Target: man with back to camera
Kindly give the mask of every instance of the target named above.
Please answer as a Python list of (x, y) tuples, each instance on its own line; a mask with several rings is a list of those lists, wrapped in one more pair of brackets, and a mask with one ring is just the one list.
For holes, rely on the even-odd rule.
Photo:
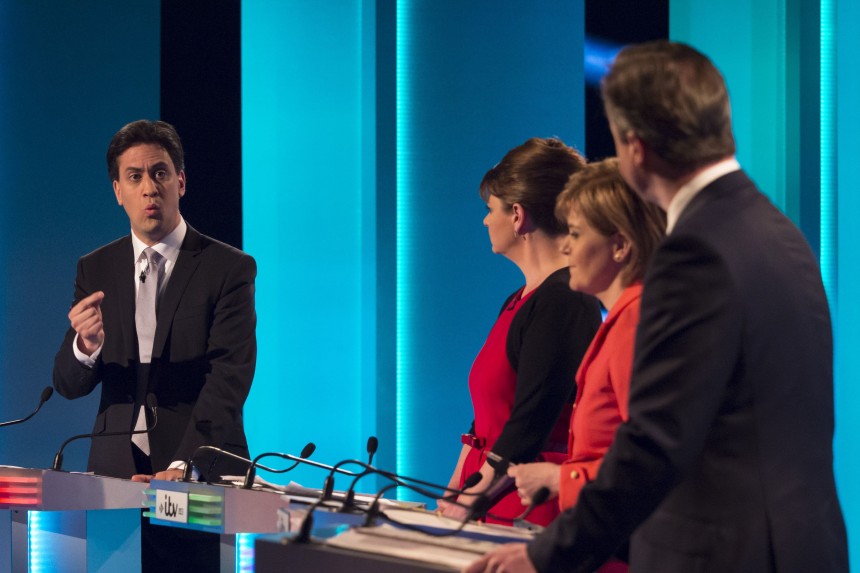
[(583, 488), (577, 506), (564, 513), (530, 544), (511, 544), (478, 560), (466, 571), (595, 571), (630, 535), (631, 572), (848, 572), (847, 539), (833, 474), (833, 352), (829, 310), (816, 259), (798, 229), (761, 194), (735, 161), (728, 95), (721, 75), (706, 57), (687, 45), (660, 41), (622, 49), (601, 89), (623, 176), (640, 195), (667, 210), (669, 234), (653, 258), (645, 279), (629, 402), (629, 421), (621, 425), (595, 481)]
[[(107, 152), (108, 169), (117, 202), (124, 208), (131, 225), (131, 233), (79, 259), (73, 306), (68, 316), (71, 325), (55, 359), (53, 381), (58, 392), (69, 400), (89, 394), (101, 382), (101, 398), (93, 432), (129, 432), (153, 426), (152, 414), (145, 406), (150, 395), (157, 399), (157, 423), (150, 433), (93, 438), (87, 469), (97, 474), (143, 481), (180, 478), (186, 462), (199, 446), (213, 445), (247, 458), (248, 450), (241, 413), (254, 375), (256, 356), (254, 289), (256, 266), (252, 256), (200, 234), (185, 222), (178, 208), (186, 189), (182, 143), (173, 126), (165, 122), (141, 120), (127, 124), (113, 136)], [(217, 571), (219, 567), (219, 536), (151, 525), (144, 518), (141, 537), (143, 571)], [(206, 478), (243, 472), (245, 468), (226, 456), (196, 456), (194, 466)]]

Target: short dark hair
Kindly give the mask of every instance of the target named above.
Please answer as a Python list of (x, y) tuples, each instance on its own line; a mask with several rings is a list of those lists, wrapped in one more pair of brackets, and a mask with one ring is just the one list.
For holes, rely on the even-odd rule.
[(170, 124), (163, 121), (137, 120), (122, 127), (112, 138), (107, 151), (107, 163), (108, 171), (111, 181), (116, 181), (119, 177), (118, 159), (129, 148), (142, 144), (154, 144), (163, 148), (170, 157), (177, 173), (184, 170), (184, 154), (180, 138), (175, 128)]
[(601, 92), (608, 119), (617, 129), (621, 138), (630, 130), (660, 157), (674, 167), (688, 171), (733, 155), (735, 148), (731, 125), (731, 114), (728, 94), (723, 77), (707, 57), (688, 45), (661, 40), (623, 48), (602, 83)]
[(622, 280), (625, 286), (642, 280), (650, 258), (664, 236), (666, 221), (664, 212), (656, 205), (646, 202), (629, 187), (621, 175), (616, 157), (589, 164), (571, 177), (557, 201), (556, 212), (559, 220), (566, 220), (571, 208), (584, 218), (597, 232), (608, 237), (618, 232), (630, 242), (630, 253), (627, 265), (622, 271)]
[(480, 185), (480, 194), (485, 203), (492, 194), (500, 199), (509, 210), (514, 203), (521, 204), (534, 222), (537, 228), (554, 237), (566, 233), (566, 225), (555, 217), (555, 202), (570, 176), (585, 166), (585, 159), (575, 150), (556, 138), (532, 138), (509, 151), (502, 160), (485, 174)]

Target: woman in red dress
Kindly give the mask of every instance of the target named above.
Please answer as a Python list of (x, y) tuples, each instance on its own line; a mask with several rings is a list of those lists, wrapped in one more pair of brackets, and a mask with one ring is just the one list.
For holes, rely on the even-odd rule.
[[(560, 252), (566, 228), (555, 216), (555, 201), (570, 176), (584, 167), (584, 158), (557, 139), (532, 139), (513, 149), (484, 176), (479, 192), (489, 208), (484, 223), (488, 230), (493, 252), (507, 257), (521, 270), (525, 284), (506, 299), (487, 339), (474, 362), (468, 377), (475, 417), (469, 433), (464, 435), (461, 453), (448, 486), (462, 488), (466, 477), (480, 471), (481, 481), (456, 500), (461, 506), (440, 500), (439, 506), (444, 514), (461, 519), (468, 513), (461, 505), (470, 505), (478, 495), (498, 479), (487, 459), (489, 453), (516, 464), (545, 459), (563, 459), (566, 450), (570, 405), (575, 389), (574, 376), (582, 356), (600, 324), (599, 305), (594, 298), (570, 290), (566, 257)], [(487, 521), (509, 524), (523, 510), (512, 483), (502, 470), (501, 477), (512, 485), (493, 499)], [(530, 516), (530, 521), (547, 525), (559, 512), (555, 502), (538, 507)]]
[[(564, 249), (570, 268), (570, 288), (595, 295), (609, 312), (586, 353), (578, 370), (576, 399), (570, 425), (567, 459), (560, 466), (552, 463), (534, 463), (508, 468), (508, 475), (515, 478), (522, 504), (528, 505), (539, 488), (547, 487), (562, 511), (575, 505), (581, 488), (594, 478), (611, 443), (617, 426), (629, 416), (627, 406), (643, 275), (651, 254), (664, 235), (665, 216), (656, 206), (646, 203), (627, 187), (618, 171), (618, 160), (610, 159), (599, 163), (591, 164), (572, 177), (558, 201), (557, 212), (567, 222), (569, 234)], [(627, 572), (626, 563), (612, 559), (599, 570), (603, 573)]]

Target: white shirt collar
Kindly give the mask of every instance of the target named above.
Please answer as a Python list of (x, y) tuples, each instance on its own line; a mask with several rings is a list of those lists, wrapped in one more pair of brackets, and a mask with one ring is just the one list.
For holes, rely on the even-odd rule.
[(740, 170), (740, 165), (734, 156), (713, 164), (700, 172), (692, 179), (682, 186), (671, 200), (667, 210), (667, 235), (671, 232), (682, 212), (693, 198), (707, 185), (726, 174)]
[[(170, 268), (174, 264), (178, 258), (181, 246), (187, 231), (187, 224), (181, 216), (180, 221), (176, 228), (159, 242), (151, 247), (165, 258), (169, 263)], [(133, 245), (134, 257), (134, 261), (136, 262), (147, 245), (136, 236), (132, 230), (131, 236)]]

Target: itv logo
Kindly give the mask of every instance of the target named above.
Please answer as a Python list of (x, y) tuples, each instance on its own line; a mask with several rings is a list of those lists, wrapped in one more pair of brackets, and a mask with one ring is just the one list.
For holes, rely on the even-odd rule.
[(188, 493), (162, 490), (156, 490), (155, 518), (163, 520), (182, 523), (187, 523), (188, 511)]

